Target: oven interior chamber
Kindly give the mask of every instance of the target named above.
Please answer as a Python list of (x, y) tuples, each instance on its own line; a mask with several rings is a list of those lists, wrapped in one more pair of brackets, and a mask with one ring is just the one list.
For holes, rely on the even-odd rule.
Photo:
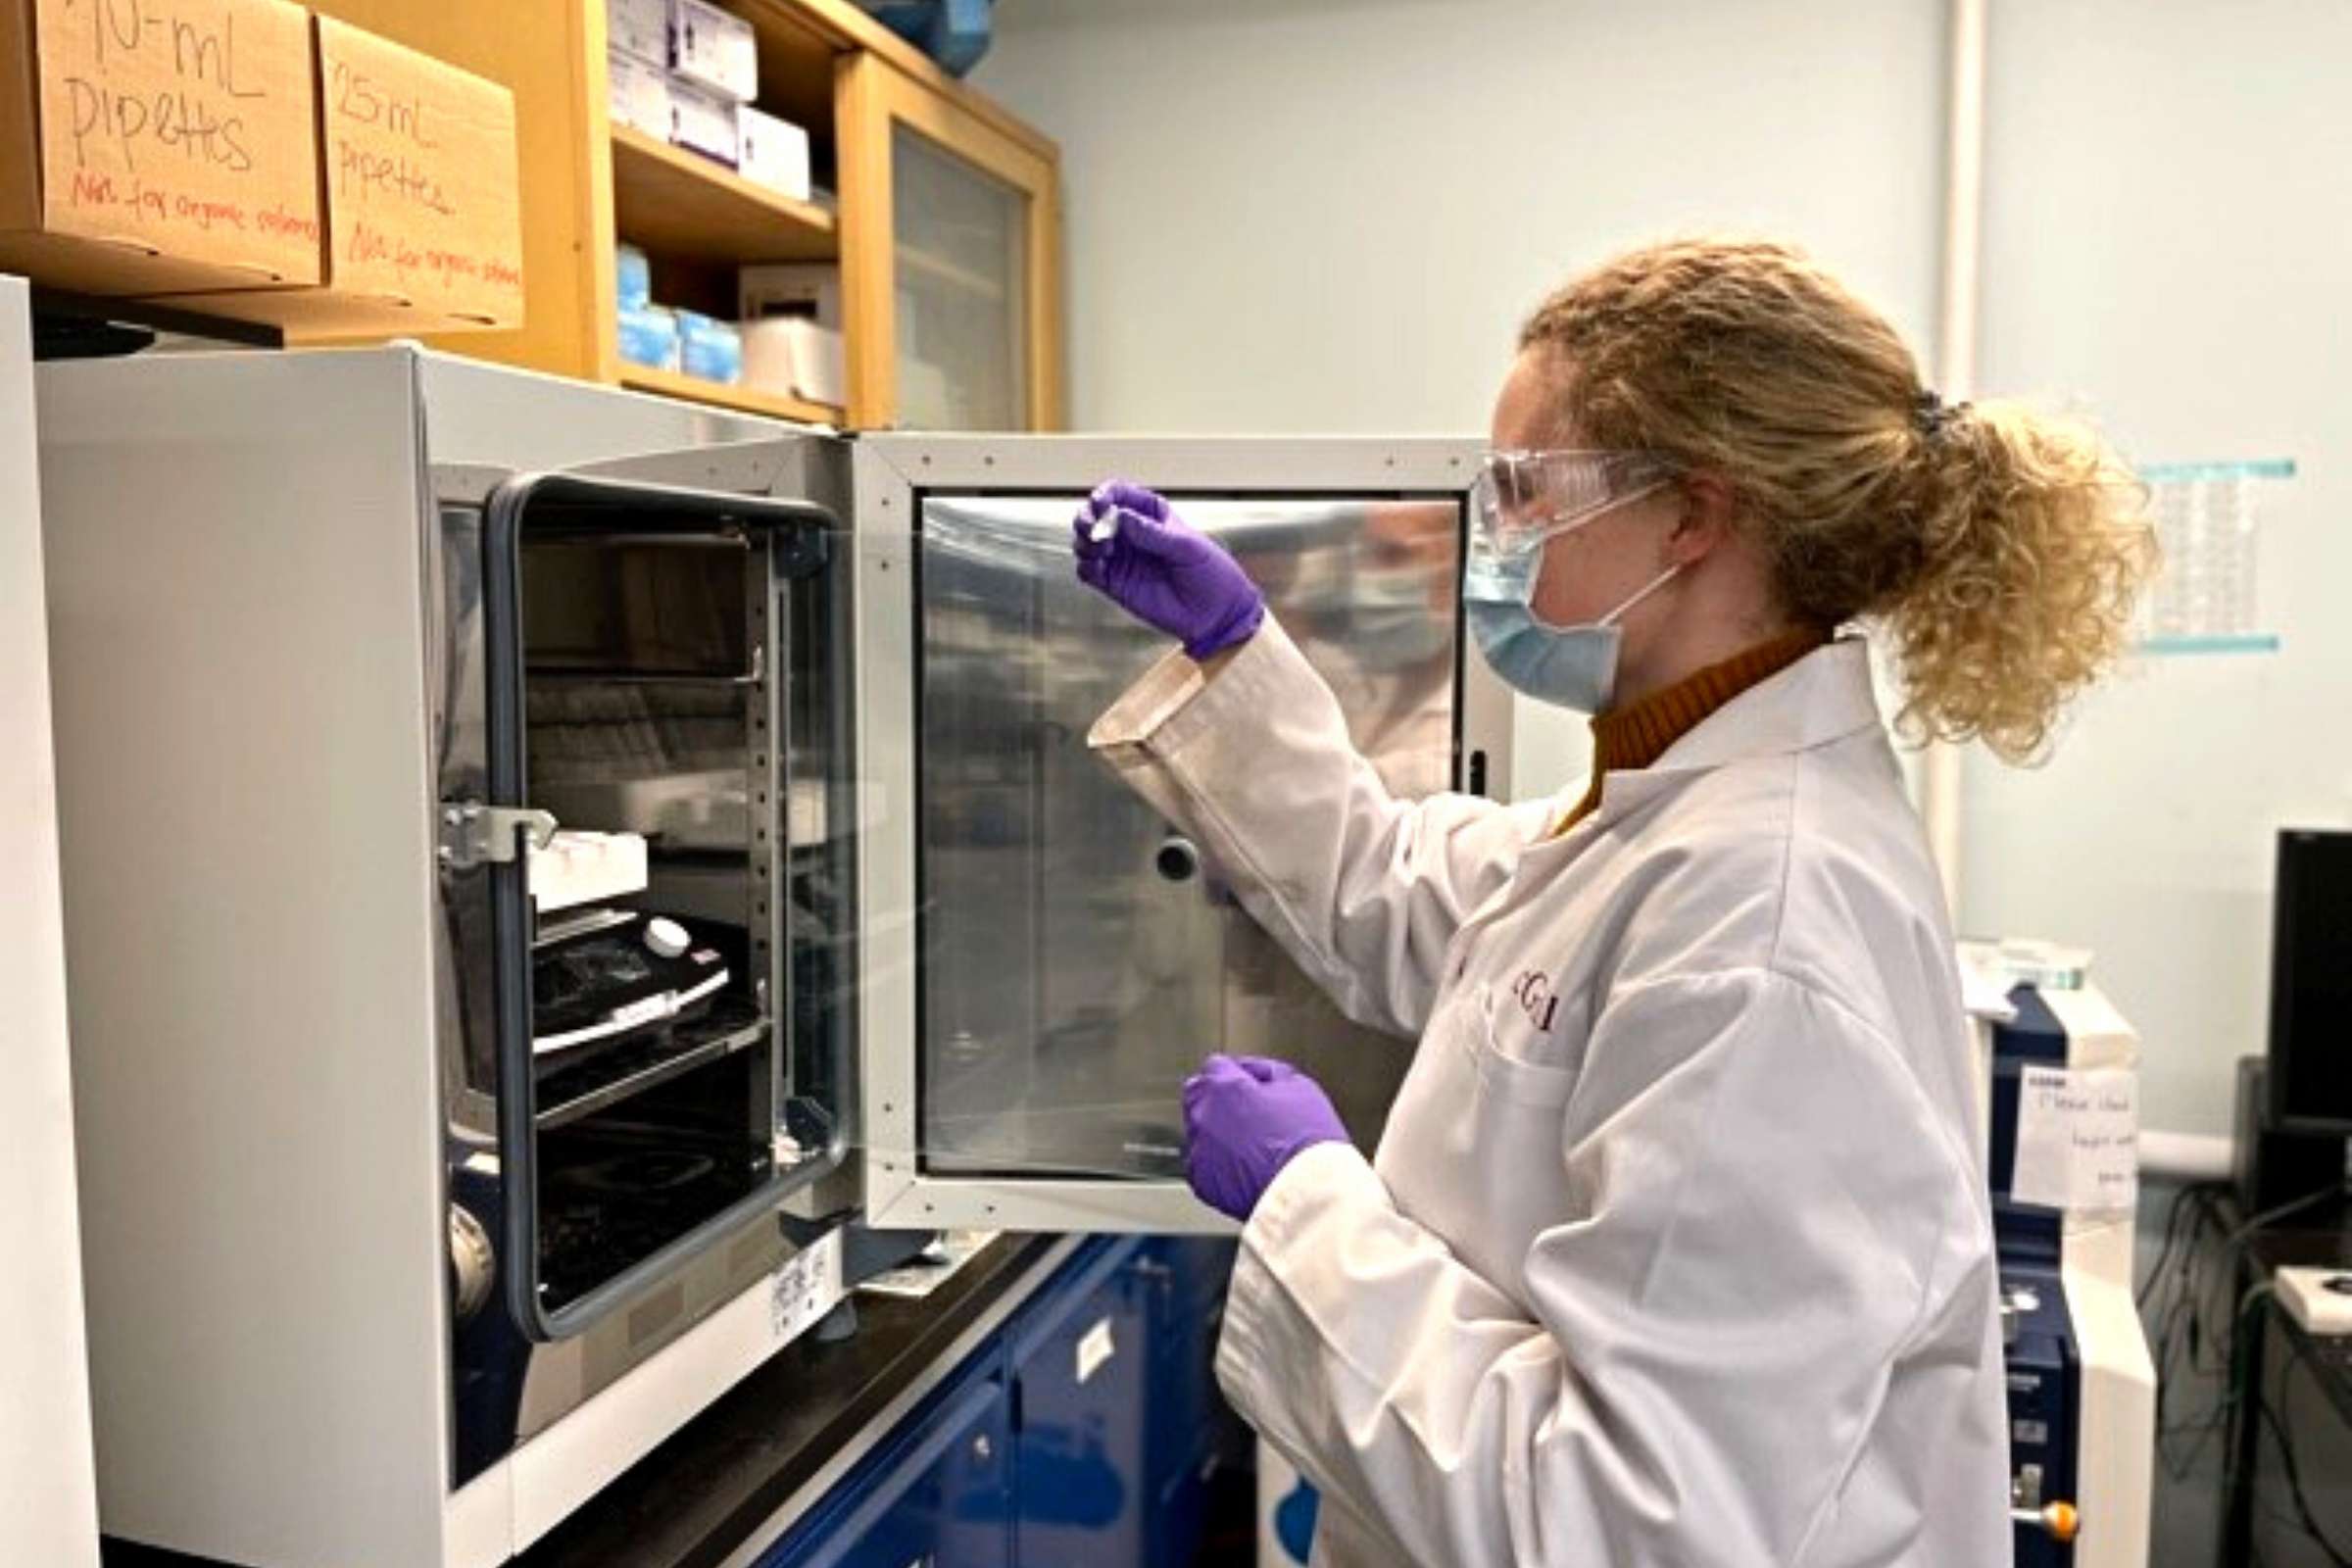
[[(448, 662), (440, 683), (441, 798), (547, 814), (558, 838), (510, 862), (444, 858), (440, 882), (458, 1030), (449, 1089), (454, 1137), (497, 1156), (501, 1277), (514, 1323), (535, 1340), (572, 1335), (842, 1156), (854, 1026), (855, 843), (845, 808), (849, 751), (846, 610), (827, 570), (838, 531), (814, 509), (570, 479), (516, 480), (482, 508), (444, 508), (440, 540)], [(581, 889), (550, 874), (556, 864), (607, 851), (639, 874)]]

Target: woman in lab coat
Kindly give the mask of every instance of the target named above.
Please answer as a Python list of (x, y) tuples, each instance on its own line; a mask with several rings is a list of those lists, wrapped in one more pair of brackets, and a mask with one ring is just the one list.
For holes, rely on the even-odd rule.
[(1211, 1057), (1186, 1087), (1189, 1176), (1200, 1197), (1246, 1222), (1217, 1364), (1233, 1403), (1323, 1492), (1318, 1563), (1980, 1567), (2008, 1561), (2007, 1456), (1994, 1264), (1965, 1026), (1942, 893), (1876, 705), (1861, 621), (1883, 636), (1903, 680), (1898, 729), (2028, 759), (2043, 749), (2063, 704), (2116, 654), (2152, 553), (2137, 485), (2094, 436), (2011, 404), (1942, 405), (1887, 323), (1801, 254), (1771, 244), (1698, 241), (1634, 252), (1566, 286), (1536, 310), (1495, 407), (1465, 588), (1469, 623), (1489, 662), (1522, 693), (1595, 714), (1592, 788), (1511, 808), (1457, 795), (1398, 801), (1350, 748), (1346, 717), (1233, 560), (1145, 489), (1105, 484), (1075, 520), (1079, 576), (1183, 643), (1102, 718), (1093, 743), (1223, 865), (1250, 911), (1355, 1019), (1420, 1039), (1374, 1161), (1358, 1154), (1315, 1083), (1280, 1061)]

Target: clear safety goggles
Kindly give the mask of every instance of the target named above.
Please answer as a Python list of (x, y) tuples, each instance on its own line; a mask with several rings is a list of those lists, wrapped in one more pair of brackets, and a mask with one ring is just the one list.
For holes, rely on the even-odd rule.
[(1494, 451), (1484, 455), (1473, 494), (1473, 541), (1498, 557), (1520, 556), (1614, 506), (1637, 500), (1662, 487), (1674, 477), (1673, 466), (1649, 454), (1570, 449)]

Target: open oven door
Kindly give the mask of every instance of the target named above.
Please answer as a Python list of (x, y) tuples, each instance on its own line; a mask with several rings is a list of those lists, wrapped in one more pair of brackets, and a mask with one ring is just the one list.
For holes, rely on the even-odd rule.
[(1250, 920), (1200, 855), (1086, 748), (1090, 725), (1168, 646), (1073, 578), (1068, 528), (1079, 502), (1110, 475), (1152, 486), (1240, 555), (1295, 640), (1342, 697), (1357, 744), (1397, 794), (1488, 790), (1508, 777), (1508, 694), (1461, 650), (1459, 586), (1478, 446), (1466, 440), (1290, 440), (878, 435), (855, 443), (858, 707), (865, 773), (892, 809), (864, 836), (860, 1160), (867, 1223), (878, 1228), (1203, 1232), (1227, 1223), (1193, 1199), (1182, 1180), (1180, 1084), (1208, 1052), (1275, 1054), (1323, 1081), (1358, 1142), (1372, 1147), (1413, 1047), (1350, 1023)]

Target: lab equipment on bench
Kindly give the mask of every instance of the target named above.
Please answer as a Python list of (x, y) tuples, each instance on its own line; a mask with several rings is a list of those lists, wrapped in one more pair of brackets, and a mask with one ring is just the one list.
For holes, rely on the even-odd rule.
[(2352, 1133), (2352, 1060), (2344, 1049), (2348, 1019), (2352, 1016), (2352, 830), (2288, 829), (2278, 834), (2273, 928), (2273, 959), (2268, 1050), (2271, 1125), (2280, 1132), (2327, 1135), (2340, 1142)]
[(2352, 1200), (2346, 1183), (2348, 1140), (2352, 1140), (2352, 1070), (2346, 1069), (2342, 1045), (2346, 1017), (2352, 1017), (2352, 968), (2344, 960), (2352, 949), (2352, 832), (2289, 828), (2278, 833), (2272, 940), (2272, 975), (2267, 1054), (2237, 1062), (2232, 1172), (2240, 1210), (2249, 1217), (2290, 1209), (2310, 1224), (2327, 1218), (2315, 1210), (2333, 1193)]
[[(73, 973), (102, 1524), (109, 1535), (253, 1566), (502, 1563), (763, 1359), (836, 1297), (845, 1184), (817, 1190), (847, 1160), (856, 882), (851, 838), (782, 801), (848, 799), (848, 548), (838, 515), (810, 499), (675, 489), (548, 469), (778, 429), (406, 350), (293, 356), (204, 356), (43, 367), (40, 385)], [(806, 1216), (788, 1239), (776, 1215), (789, 1200)]]
[(2137, 1035), (2095, 985), (2081, 976), (2071, 990), (2017, 985), (2006, 997), (2007, 1020), (1982, 1022), (1989, 1066), (1989, 1171), (2009, 1393), (2015, 1561), (2019, 1568), (2146, 1568), (2152, 1504), (2155, 1369), (2133, 1299)]
[(2330, 1337), (2352, 1334), (2352, 1273), (2338, 1268), (2280, 1267), (2274, 1276), (2278, 1297), (2291, 1317), (2311, 1335)]
[[(396, 348), (285, 356), (197, 355), (45, 367), (40, 387), (74, 1040), (104, 1528), (119, 1537), (263, 1567), (466, 1568), (507, 1560), (796, 1335), (842, 1291), (839, 1226), (856, 1211), (874, 1229), (1226, 1230), (1183, 1186), (1178, 1087), (1206, 1052), (1281, 1053), (1329, 1087), (1353, 1138), (1370, 1146), (1409, 1054), (1347, 1021), (1248, 919), (1208, 864), (1084, 748), (1087, 724), (1165, 645), (1070, 578), (1069, 516), (1095, 481), (1121, 472), (1169, 491), (1245, 560), (1293, 637), (1343, 697), (1360, 748), (1401, 795), (1506, 778), (1509, 702), (1455, 640), (1472, 442), (839, 436)], [(644, 887), (533, 901), (526, 866), (583, 830), (643, 840)]]

